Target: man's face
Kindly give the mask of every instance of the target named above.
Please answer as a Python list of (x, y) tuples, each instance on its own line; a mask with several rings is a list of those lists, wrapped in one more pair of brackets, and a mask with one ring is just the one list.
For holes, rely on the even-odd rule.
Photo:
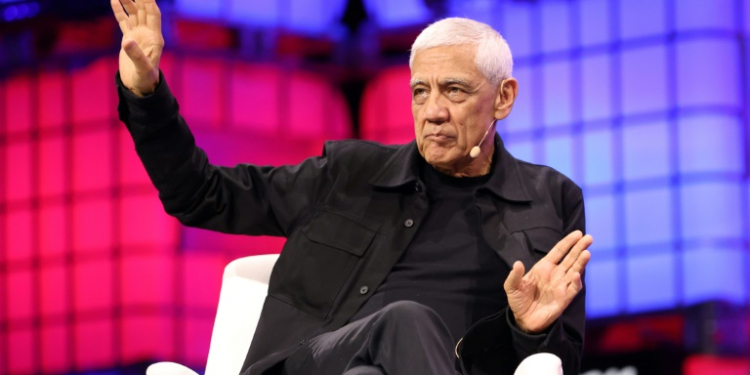
[(417, 145), (420, 153), (428, 163), (439, 169), (458, 170), (471, 163), (470, 150), (479, 143), (483, 135), (494, 119), (494, 108), (497, 91), (477, 68), (474, 59), (477, 47), (466, 45), (429, 48), (416, 53), (411, 72), (412, 107)]

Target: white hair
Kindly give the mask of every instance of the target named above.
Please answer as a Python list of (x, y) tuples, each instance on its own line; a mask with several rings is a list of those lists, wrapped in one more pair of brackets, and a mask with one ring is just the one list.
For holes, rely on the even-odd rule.
[(503, 80), (512, 76), (513, 61), (509, 46), (502, 36), (489, 25), (466, 18), (453, 17), (440, 20), (430, 25), (421, 32), (412, 45), (409, 63), (410, 68), (412, 68), (416, 53), (426, 49), (443, 46), (466, 45), (476, 46), (475, 63), (478, 69), (492, 85), (497, 85)]

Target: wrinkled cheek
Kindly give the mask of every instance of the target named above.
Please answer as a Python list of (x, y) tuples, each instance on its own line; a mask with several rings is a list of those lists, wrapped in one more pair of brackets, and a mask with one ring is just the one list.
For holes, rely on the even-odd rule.
[(420, 142), (419, 139), (420, 139), (423, 132), (423, 124), (418, 121), (415, 121), (414, 125), (414, 129), (415, 135), (418, 140), (418, 142)]

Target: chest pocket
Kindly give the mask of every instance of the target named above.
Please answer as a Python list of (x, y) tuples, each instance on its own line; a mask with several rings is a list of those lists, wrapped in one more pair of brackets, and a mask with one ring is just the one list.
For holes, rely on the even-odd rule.
[(284, 296), (291, 299), (291, 303), (298, 308), (320, 318), (326, 318), (336, 297), (339, 293), (355, 267), (365, 253), (375, 237), (376, 231), (346, 217), (328, 212), (321, 212), (297, 235), (290, 238), (290, 242), (284, 251), (295, 255), (288, 258), (286, 264), (282, 264), (286, 282), (282, 286)]
[(357, 256), (362, 256), (372, 241), (375, 235), (375, 231), (355, 221), (339, 215), (327, 212), (323, 212), (308, 225), (303, 229), (303, 233), (313, 242), (335, 248)]
[(537, 261), (544, 257), (563, 237), (561, 233), (555, 229), (544, 227), (538, 227), (540, 228), (527, 229), (523, 231), (527, 241), (527, 245), (536, 261)]

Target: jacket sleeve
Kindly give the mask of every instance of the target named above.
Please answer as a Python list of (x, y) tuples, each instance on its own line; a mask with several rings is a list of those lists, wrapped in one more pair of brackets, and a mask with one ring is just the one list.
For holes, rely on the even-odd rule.
[[(507, 321), (510, 327), (516, 353), (519, 361), (535, 353), (544, 352), (552, 353), (561, 358), (565, 374), (579, 374), (585, 327), (585, 303), (586, 287), (583, 274), (582, 276), (583, 288), (571, 302), (558, 320), (554, 323), (542, 335), (528, 335), (521, 331), (515, 323), (512, 312), (508, 309)], [(565, 186), (563, 200), (563, 236), (580, 229), (585, 234), (585, 214), (582, 193), (580, 188), (569, 182), (573, 186)]]
[(317, 198), (321, 194), (328, 176), (327, 161), (325, 157), (309, 158), (297, 166), (265, 167), (243, 164), (232, 167), (217, 166), (210, 164), (205, 152), (196, 146), (194, 138), (185, 121), (179, 113), (179, 106), (162, 76), (155, 92), (145, 97), (137, 97), (124, 87), (118, 72), (116, 79), (119, 101), (118, 110), (120, 119), (126, 126), (134, 141), (136, 151), (158, 192), (166, 212), (186, 225), (228, 233), (258, 235), (287, 236), (303, 216), (310, 214)]
[[(579, 374), (585, 327), (585, 296), (586, 288), (585, 283), (583, 288), (558, 319), (543, 333), (536, 335), (526, 334), (517, 327), (512, 312), (508, 308), (479, 322), (466, 334), (459, 347), (462, 368), (465, 374), (478, 375), (512, 375), (520, 362), (527, 357), (535, 353), (546, 352), (556, 354), (562, 361), (564, 374)], [(576, 230), (585, 231), (585, 216), (581, 189), (571, 183), (564, 192), (562, 205), (564, 235)]]

